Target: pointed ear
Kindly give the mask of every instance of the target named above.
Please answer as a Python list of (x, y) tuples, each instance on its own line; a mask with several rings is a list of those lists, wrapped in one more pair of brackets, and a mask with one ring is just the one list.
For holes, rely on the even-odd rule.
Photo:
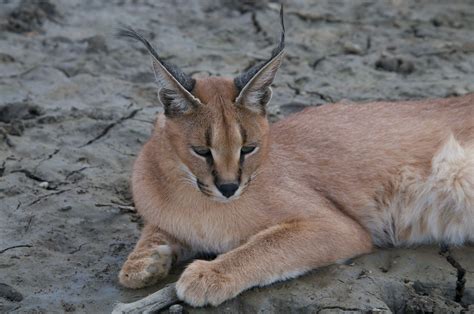
[[(153, 66), (155, 77), (160, 88), (158, 95), (161, 102), (164, 108), (165, 115), (168, 117), (173, 117), (190, 112), (201, 104), (199, 100), (195, 97), (170, 73), (169, 68), (174, 68), (176, 73), (176, 67), (172, 65), (160, 62), (153, 58)], [(194, 86), (194, 81), (193, 79), (191, 90)]]
[(195, 80), (186, 74), (176, 66), (162, 60), (156, 51), (146, 39), (134, 30), (131, 28), (127, 27), (119, 30), (117, 35), (121, 37), (128, 37), (140, 41), (148, 50), (152, 57), (154, 73), (160, 89), (159, 92), (159, 98), (164, 107), (165, 115), (169, 117), (173, 117), (190, 112), (201, 104), (198, 98), (193, 96), (191, 92), (195, 84)]
[(285, 30), (283, 16), (283, 4), (280, 10), (280, 19), (282, 30), (280, 42), (278, 46), (272, 51), (272, 56), (266, 62), (257, 65), (251, 68), (234, 79), (234, 83), (236, 87), (240, 92), (235, 101), (236, 105), (245, 107), (257, 113), (265, 114), (266, 110), (266, 104), (270, 101), (272, 93), (270, 86), (273, 82), (277, 71), (281, 65), (284, 56), (285, 38)]
[(284, 56), (284, 51), (281, 51), (279, 54), (269, 61), (254, 75), (242, 89), (236, 99), (236, 105), (243, 106), (253, 111), (265, 114), (266, 106), (270, 100), (272, 95), (272, 91), (270, 87), (280, 66)]

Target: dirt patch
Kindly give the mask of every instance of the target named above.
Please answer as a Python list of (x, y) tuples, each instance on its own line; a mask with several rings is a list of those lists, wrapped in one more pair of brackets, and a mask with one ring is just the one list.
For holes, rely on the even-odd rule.
[(9, 13), (5, 27), (9, 31), (19, 33), (23, 33), (35, 31), (40, 31), (46, 19), (52, 20), (59, 15), (56, 9), (56, 6), (49, 1), (45, 0), (30, 1), (26, 0), (22, 0), (18, 6)]

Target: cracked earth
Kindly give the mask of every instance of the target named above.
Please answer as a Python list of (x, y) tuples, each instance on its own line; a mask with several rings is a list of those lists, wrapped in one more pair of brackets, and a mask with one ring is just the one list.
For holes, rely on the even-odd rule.
[[(120, 267), (138, 238), (141, 224), (134, 210), (129, 187), (131, 165), (138, 151), (150, 134), (155, 115), (162, 110), (156, 99), (156, 89), (148, 55), (140, 46), (113, 38), (115, 28), (123, 22), (141, 30), (154, 44), (166, 60), (177, 64), (193, 75), (234, 75), (267, 57), (278, 39), (278, 3), (266, 1), (121, 1), (76, 0), (66, 1), (4, 1), (0, 6), (0, 312), (29, 313), (83, 312), (108, 314), (116, 302), (131, 302), (147, 295), (176, 280), (183, 267), (177, 267), (166, 281), (146, 289), (129, 290), (119, 286), (117, 276)], [(303, 108), (339, 101), (353, 102), (383, 99), (413, 99), (462, 95), (474, 91), (474, 2), (468, 1), (365, 0), (361, 1), (298, 0), (286, 2), (287, 56), (274, 85), (274, 95), (269, 110), (271, 120), (275, 121)], [(411, 312), (457, 313), (474, 311), (474, 247), (454, 248), (425, 247), (380, 250), (342, 264), (321, 268), (297, 279), (251, 290), (217, 308), (185, 309), (197, 313), (231, 313), (254, 312), (276, 313)]]

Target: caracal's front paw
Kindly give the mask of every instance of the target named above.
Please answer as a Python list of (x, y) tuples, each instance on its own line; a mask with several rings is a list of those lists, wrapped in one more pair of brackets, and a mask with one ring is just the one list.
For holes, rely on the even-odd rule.
[(167, 276), (172, 264), (172, 252), (169, 245), (159, 245), (152, 248), (140, 250), (131, 254), (123, 266), (119, 274), (119, 280), (121, 284), (127, 287), (136, 289), (151, 285), (155, 283), (159, 280)]
[(193, 306), (202, 306), (208, 304), (216, 306), (227, 300), (236, 296), (240, 291), (235, 280), (230, 274), (226, 274), (220, 271), (218, 266), (215, 262), (198, 260), (190, 264), (183, 273), (177, 283), (176, 286), (177, 295), (180, 299)]

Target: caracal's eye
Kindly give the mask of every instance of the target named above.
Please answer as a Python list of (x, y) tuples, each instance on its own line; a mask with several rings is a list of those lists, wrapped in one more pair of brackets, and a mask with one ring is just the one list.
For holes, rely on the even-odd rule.
[(200, 156), (205, 157), (207, 158), (212, 156), (211, 150), (209, 148), (205, 147), (197, 147), (193, 146), (192, 149), (196, 154)]
[(256, 148), (256, 146), (254, 145), (252, 146), (243, 146), (241, 149), (241, 154), (245, 155), (248, 154), (252, 153)]

